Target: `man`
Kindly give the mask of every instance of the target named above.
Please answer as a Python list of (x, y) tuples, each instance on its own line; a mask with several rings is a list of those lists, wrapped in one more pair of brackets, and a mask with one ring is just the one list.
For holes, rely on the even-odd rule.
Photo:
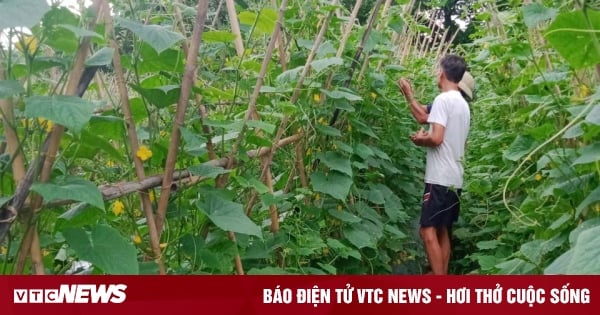
[[(431, 107), (431, 111), (427, 114), (427, 108), (417, 102), (407, 79), (400, 79), (399, 85), (410, 107), (412, 113), (419, 122), (430, 124), (429, 131), (420, 130), (411, 136), (411, 140), (417, 145), (427, 147), (427, 157), (425, 177), (425, 186), (420, 221), (420, 232), (433, 274), (447, 274), (451, 248), (450, 239), (450, 231), (454, 222), (458, 219), (460, 207), (460, 196), (463, 183), (463, 163), (466, 142), (470, 126), (470, 112), (468, 104), (461, 94), (459, 84), (466, 71), (466, 64), (464, 58), (454, 55), (448, 55), (440, 60), (440, 69), (437, 79), (438, 87), (441, 92), (435, 99)], [(472, 83), (467, 92), (471, 98), (473, 87)]]

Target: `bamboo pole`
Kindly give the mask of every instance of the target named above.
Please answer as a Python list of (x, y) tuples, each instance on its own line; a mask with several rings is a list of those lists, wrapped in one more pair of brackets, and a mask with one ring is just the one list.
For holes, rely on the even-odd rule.
[[(202, 102), (202, 96), (198, 93), (194, 93), (196, 104), (199, 113), (201, 118), (201, 123), (203, 132), (208, 135), (212, 134), (211, 128), (204, 123), (208, 118), (208, 112), (206, 106)], [(182, 14), (180, 9), (176, 5), (175, 10), (175, 17), (178, 23), (181, 32), (185, 34), (185, 26)], [(209, 137), (206, 144), (207, 149), (208, 153), (209, 159), (216, 159), (216, 155), (214, 145), (210, 137)], [(187, 56), (189, 53), (189, 46), (190, 42), (187, 38), (185, 43), (182, 47), (185, 55)], [(198, 80), (197, 76), (194, 76), (193, 81), (193, 85), (196, 86)], [(221, 5), (223, 2), (222, 0), (219, 4)], [(178, 1), (181, 3), (181, 0)]]
[[(354, 26), (354, 22), (361, 7), (364, 0), (357, 0), (354, 6), (350, 16), (349, 20), (345, 26), (336, 55), (337, 58), (340, 58), (342, 55), (346, 45), (348, 39)], [(331, 87), (332, 77), (333, 79), (333, 73), (330, 73), (326, 81), (325, 88), (328, 89)], [(320, 96), (321, 104), (325, 99), (324, 95)]]
[(211, 28), (215, 28), (218, 20), (218, 18), (224, 2), (226, 1), (224, 0), (220, 0), (215, 12), (215, 17), (214, 15), (213, 20), (211, 24)]
[[(277, 43), (279, 58), (280, 64), (283, 72), (287, 70), (287, 54), (285, 45), (284, 41), (285, 37), (280, 35), (277, 39)], [(274, 8), (277, 6), (277, 0), (272, 0), (271, 2)]]
[[(229, 157), (228, 163), (225, 169), (231, 169), (235, 161), (235, 157), (237, 154), (246, 131), (248, 127), (247, 123), (256, 113), (256, 105), (264, 80), (269, 64), (271, 60), (277, 39), (280, 35), (283, 23), (285, 9), (287, 5), (287, 0), (283, 0), (279, 10), (277, 23), (269, 41), (257, 80), (256, 84), (250, 98), (247, 110), (244, 117), (243, 128), (233, 144)], [(224, 185), (227, 181), (228, 175), (224, 173), (217, 181), (217, 185)]]
[[(143, 181), (146, 178), (143, 161), (138, 158), (136, 153), (139, 148), (139, 142), (136, 129), (135, 121), (134, 121), (129, 101), (129, 97), (122, 65), (121, 64), (121, 58), (118, 45), (114, 37), (113, 21), (107, 3), (105, 3), (105, 13), (106, 33), (110, 39), (109, 41), (111, 46), (114, 50), (113, 60), (116, 83), (120, 98), (121, 104), (121, 108), (123, 112), (126, 125), (131, 157), (134, 163), (135, 172), (139, 181)], [(150, 238), (150, 242), (154, 257), (159, 266), (160, 274), (166, 274), (166, 268), (162, 259), (162, 255), (160, 245), (160, 236), (157, 229), (152, 203), (147, 190), (140, 190), (139, 194), (148, 227), (148, 233)]]
[[(352, 64), (349, 71), (348, 78), (344, 85), (347, 89), (349, 87), (352, 80), (353, 75), (359, 62), (367, 39), (374, 24), (379, 11), (381, 5), (383, 0), (378, 0), (375, 4), (366, 29), (363, 35), (360, 43), (354, 56)], [(336, 108), (329, 123), (330, 126), (333, 126), (337, 120), (338, 116), (340, 112), (339, 108)]]
[(232, 30), (236, 37), (235, 42), (234, 40), (236, 50), (238, 57), (242, 57), (244, 53), (244, 47), (240, 29), (239, 22), (237, 16), (234, 0), (225, 0), (228, 12), (229, 18), (230, 23)]
[[(329, 23), (335, 12), (330, 11), (328, 15), (324, 20), (318, 35), (314, 42), (302, 72), (299, 78), (290, 100), (292, 104), (297, 103), (303, 83), (311, 68), (311, 64), (322, 41), (325, 36)], [(271, 148), (269, 154), (264, 158), (261, 169), (261, 174), (260, 178), (264, 180), (271, 193), (273, 193), (272, 179), (270, 178), (271, 172), (271, 166), (274, 155), (277, 148), (277, 144), (283, 135), (289, 119), (288, 115), (284, 114)], [(279, 218), (278, 211), (275, 205), (271, 205), (270, 210), (271, 226), (270, 228), (272, 233), (277, 233), (279, 230)], [(337, 5), (337, 0), (334, 0), (333, 5)]]
[(174, 120), (174, 124), (172, 132), (165, 165), (165, 172), (161, 189), (156, 218), (157, 232), (160, 237), (164, 224), (170, 191), (180, 142), (181, 133), (180, 128), (184, 123), (185, 114), (196, 72), (198, 54), (208, 10), (208, 0), (203, 0), (198, 2), (197, 13), (196, 19), (194, 24), (192, 38), (190, 42), (180, 96), (177, 106)]
[[(148, 190), (156, 187), (162, 184), (163, 174), (145, 177), (143, 180), (105, 184), (98, 187), (103, 197), (104, 202), (120, 198), (129, 194)], [(179, 170), (174, 172), (173, 177), (173, 186), (176, 181), (190, 184), (194, 184), (205, 179), (204, 177), (196, 177), (192, 180), (187, 180), (194, 177), (188, 170)], [(261, 148), (248, 151), (245, 153), (250, 159), (263, 157), (270, 152), (270, 147), (263, 147)], [(302, 139), (303, 135), (302, 132), (280, 140), (277, 146), (282, 147), (294, 143)], [(229, 159), (227, 157), (208, 161), (201, 165), (217, 167), (227, 167)], [(43, 205), (46, 207), (55, 207), (68, 205), (76, 202), (71, 200), (57, 200)], [(31, 209), (32, 204), (25, 204), (22, 209)]]
[[(26, 221), (25, 236), (21, 242), (16, 264), (16, 273), (21, 274), (23, 273), (27, 256), (31, 253), (32, 248), (32, 244), (36, 238), (37, 230), (37, 222), (35, 218), (40, 209), (42, 202), (42, 198), (38, 194), (33, 201), (33, 213), (27, 215)], [(64, 132), (64, 126), (55, 124), (47, 138), (48, 146), (43, 154), (44, 158), (39, 181), (43, 183), (49, 181), (50, 179), (56, 156), (60, 145), (60, 141)], [(84, 63), (90, 49), (90, 43), (91, 41), (89, 37), (85, 37), (82, 41), (79, 47), (67, 83), (65, 95), (77, 95), (77, 90), (80, 79), (84, 69)], [(95, 0), (92, 5), (97, 15), (103, 0)], [(88, 28), (93, 29), (96, 23), (96, 19), (94, 17), (89, 23)], [(44, 274), (43, 266), (37, 266), (35, 271)], [(37, 248), (33, 248), (35, 254), (41, 251)], [(36, 260), (41, 260), (41, 257), (36, 257)]]

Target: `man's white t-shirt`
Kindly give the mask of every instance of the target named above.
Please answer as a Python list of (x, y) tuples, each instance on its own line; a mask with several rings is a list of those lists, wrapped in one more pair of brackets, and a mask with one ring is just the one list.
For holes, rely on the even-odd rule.
[(428, 147), (426, 166), (425, 183), (434, 184), (461, 189), (463, 185), (463, 178), (464, 170), (463, 166), (465, 146), (470, 126), (470, 112), (468, 104), (464, 99), (458, 90), (452, 90), (441, 93), (437, 96), (432, 104), (432, 108), (427, 121), (430, 125), (430, 132), (432, 132), (431, 124), (436, 123), (445, 127), (444, 137), (443, 141), (438, 147)]

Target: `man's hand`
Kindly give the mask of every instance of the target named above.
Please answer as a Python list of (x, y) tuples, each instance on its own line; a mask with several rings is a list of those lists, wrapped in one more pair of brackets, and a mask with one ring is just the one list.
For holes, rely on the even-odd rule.
[(405, 78), (401, 78), (397, 83), (401, 91), (407, 100), (409, 100), (413, 98), (413, 93), (411, 85), (409, 80)]
[(418, 131), (418, 132), (410, 136), (411, 139), (414, 144), (419, 146), (423, 146), (425, 145), (424, 141), (429, 137), (429, 133), (422, 128)]

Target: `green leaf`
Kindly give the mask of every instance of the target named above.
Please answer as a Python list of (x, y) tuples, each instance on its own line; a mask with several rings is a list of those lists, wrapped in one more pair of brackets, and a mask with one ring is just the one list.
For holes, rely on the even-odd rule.
[(349, 145), (343, 142), (339, 141), (334, 141), (333, 143), (341, 150), (346, 152), (350, 154), (352, 154), (354, 153), (354, 149)]
[(353, 227), (344, 228), (344, 236), (348, 241), (359, 249), (367, 247), (376, 248), (376, 240), (373, 235), (371, 235), (363, 230)]
[(32, 27), (40, 21), (46, 12), (50, 10), (50, 6), (48, 5), (46, 0), (4, 0), (0, 2), (0, 30), (7, 28), (24, 27)]
[(193, 175), (211, 178), (215, 178), (220, 175), (229, 173), (231, 171), (225, 169), (221, 167), (204, 164), (199, 164), (201, 165), (197, 165), (189, 167), (188, 169)]
[(563, 224), (571, 220), (572, 217), (571, 214), (563, 214), (563, 215), (554, 221), (548, 228), (550, 230), (554, 230), (561, 227)]
[(124, 120), (120, 117), (112, 116), (92, 116), (89, 123), (87, 130), (92, 134), (114, 140), (120, 140), (125, 132), (124, 124)]
[(123, 152), (118, 150), (115, 147), (113, 142), (102, 137), (84, 128), (81, 133), (79, 138), (75, 139), (70, 135), (64, 136), (70, 138), (74, 142), (80, 141), (80, 146), (70, 146), (62, 152), (68, 158), (81, 158), (93, 160), (98, 157), (99, 152), (102, 151), (106, 153), (112, 159), (116, 161), (127, 162), (127, 156)]
[(162, 26), (150, 24), (143, 24), (120, 18), (115, 19), (119, 25), (131, 31), (148, 44), (159, 54), (164, 51), (172, 47), (177, 43), (185, 39), (185, 37), (179, 33), (173, 32)]
[[(592, 109), (587, 115), (585, 121), (596, 125), (600, 125), (600, 105), (595, 105)], [(600, 93), (600, 88), (599, 91)]]
[[(600, 11), (588, 10), (585, 13), (581, 10), (570, 12), (560, 13), (549, 27), (545, 35), (549, 42), (560, 54), (565, 59), (570, 63), (573, 68), (578, 69), (596, 65), (600, 62), (600, 53), (594, 44), (600, 40), (598, 34), (600, 31)], [(591, 25), (588, 27), (588, 20)]]
[(553, 261), (544, 271), (544, 275), (556, 275), (561, 274), (563, 275), (567, 273), (568, 266), (573, 257), (574, 249), (570, 249), (564, 253)]
[(311, 179), (314, 190), (320, 192), (327, 194), (339, 200), (345, 200), (348, 194), (353, 183), (352, 178), (340, 173), (332, 171), (327, 174), (320, 172), (316, 172), (311, 175)]
[(334, 100), (333, 104), (335, 108), (349, 112), (349, 113), (354, 112), (355, 112), (355, 108), (350, 104), (350, 102), (345, 99), (337, 99), (339, 100)]
[(58, 26), (66, 29), (70, 31), (78, 37), (80, 38), (85, 37), (96, 37), (103, 40), (103, 36), (95, 32), (78, 27), (72, 25), (66, 24), (60, 24), (56, 26)]
[(353, 214), (343, 210), (339, 211), (336, 209), (329, 209), (328, 212), (331, 216), (338, 219), (343, 222), (352, 223), (357, 223), (361, 221), (361, 218), (360, 218)]
[(404, 22), (403, 18), (399, 15), (393, 15), (388, 23), (388, 27), (389, 27), (393, 30), (398, 33), (401, 33), (403, 29), (404, 23)]
[(597, 202), (600, 202), (600, 186), (597, 187), (591, 192), (587, 196), (577, 207), (575, 216), (577, 219), (584, 209)]
[(361, 133), (369, 136), (375, 139), (379, 139), (379, 138), (373, 131), (371, 127), (358, 120), (354, 119), (352, 120), (351, 121), (351, 126)]
[(12, 196), (3, 196), (1, 197), (0, 198), (0, 207), (2, 207), (9, 201), (14, 197)]
[(271, 124), (263, 121), (257, 120), (250, 120), (246, 122), (247, 126), (251, 128), (258, 128), (263, 130), (270, 134), (271, 134), (275, 131), (276, 127), (274, 124)]
[(355, 147), (355, 149), (354, 150), (356, 154), (360, 156), (363, 160), (365, 160), (369, 157), (373, 156), (374, 154), (373, 150), (369, 147), (364, 144), (360, 143)]
[(537, 146), (537, 144), (533, 138), (529, 136), (523, 136), (519, 135), (508, 148), (504, 151), (503, 156), (507, 159), (511, 161), (517, 161), (527, 154)]
[(210, 43), (221, 42), (225, 43), (233, 41), (236, 39), (236, 35), (230, 32), (224, 31), (207, 31), (209, 32), (204, 32), (202, 38), (204, 42)]
[(114, 53), (114, 49), (109, 47), (103, 47), (103, 48), (99, 50), (93, 55), (86, 60), (85, 65), (88, 66), (102, 66), (111, 64), (112, 62), (113, 57)]
[(530, 28), (536, 27), (540, 23), (544, 21), (549, 20), (554, 18), (558, 12), (558, 10), (553, 8), (548, 8), (543, 5), (539, 3), (534, 3), (526, 5), (522, 6), (522, 11), (524, 19), (525, 24)]
[(196, 132), (184, 127), (180, 127), (181, 136), (185, 142), (184, 147), (185, 152), (193, 156), (200, 156), (207, 152), (205, 145), (207, 141), (205, 138)]
[(498, 240), (491, 240), (487, 241), (481, 241), (476, 243), (476, 247), (481, 250), (484, 250), (495, 249), (498, 245), (503, 244)]
[(47, 119), (64, 126), (72, 130), (77, 133), (81, 131), (91, 118), (95, 107), (94, 103), (75, 96), (35, 96), (25, 99), (26, 106), (24, 114), (29, 118), (36, 118), (41, 117)]
[(582, 148), (580, 150), (581, 155), (573, 162), (573, 165), (592, 163), (600, 160), (600, 143), (595, 143)]
[(598, 217), (591, 219), (587, 220), (580, 224), (573, 230), (570, 232), (569, 237), (569, 241), (571, 245), (571, 246), (575, 246), (579, 237), (580, 234), (584, 231), (594, 227), (600, 226), (600, 217)]
[(298, 67), (284, 71), (276, 77), (276, 82), (280, 85), (285, 85), (294, 82), (298, 79), (300, 75), (303, 70), (304, 66), (298, 66)]
[(98, 225), (93, 227), (91, 233), (86, 232), (83, 228), (69, 228), (63, 231), (63, 234), (67, 243), (73, 249), (80, 259), (88, 261), (108, 274), (139, 274), (139, 266), (137, 260), (137, 250), (130, 242), (121, 236), (118, 230), (106, 225)]
[(537, 265), (541, 262), (542, 254), (542, 248), (541, 248), (544, 241), (542, 240), (535, 240), (527, 242), (521, 245), (520, 252), (521, 253), (531, 262)]
[(151, 103), (160, 108), (163, 108), (171, 105), (177, 103), (180, 97), (181, 87), (178, 85), (169, 85), (147, 88), (141, 87), (137, 85), (131, 85), (132, 88), (143, 96)]
[(14, 95), (19, 94), (25, 92), (25, 89), (24, 89), (22, 84), (18, 81), (12, 80), (1, 80), (0, 83), (0, 99), (5, 99), (13, 96)]
[(245, 215), (242, 204), (226, 200), (219, 196), (210, 194), (205, 197), (205, 202), (199, 203), (198, 204), (199, 209), (218, 227), (225, 231), (231, 231), (238, 233), (252, 235), (256, 236), (262, 239), (262, 233), (260, 228)]
[(103, 197), (97, 186), (93, 183), (80, 177), (68, 176), (61, 176), (47, 183), (34, 183), (30, 189), (40, 194), (44, 199), (47, 202), (58, 200), (71, 200), (85, 202), (100, 209), (104, 210), (104, 204)]
[(341, 133), (339, 129), (330, 126), (320, 125), (315, 125), (315, 128), (319, 133), (330, 136), (339, 137), (341, 136)]
[(238, 16), (241, 24), (252, 26), (256, 23), (254, 34), (259, 35), (269, 34), (273, 33), (277, 20), (277, 12), (270, 8), (265, 8), (261, 10), (257, 21), (257, 13), (248, 11), (241, 12)]
[(495, 267), (499, 269), (499, 273), (502, 274), (514, 275), (517, 274), (530, 274), (536, 267), (535, 265), (519, 258), (515, 258), (498, 264)]
[(320, 263), (321, 262), (317, 263), (318, 266), (329, 274), (331, 275), (335, 275), (337, 274), (337, 270), (336, 267), (333, 266), (328, 264)]
[(568, 72), (550, 71), (549, 71), (537, 77), (533, 80), (533, 84), (550, 83), (554, 83), (562, 81), (566, 79), (567, 79)]
[(319, 159), (327, 165), (330, 169), (338, 171), (347, 175), (351, 177), (353, 176), (352, 170), (351, 163), (349, 158), (345, 156), (335, 152), (328, 151), (328, 152), (318, 154)]
[(331, 91), (323, 89), (320, 89), (321, 93), (322, 92), (330, 98), (335, 99), (345, 99), (349, 101), (360, 101), (364, 99), (360, 96), (349, 92), (339, 90), (335, 90)]
[(330, 67), (338, 65), (343, 65), (343, 61), (341, 58), (335, 57), (329, 57), (331, 58), (327, 58), (311, 61), (311, 66), (315, 71), (320, 72)]
[(573, 250), (572, 258), (568, 265), (567, 274), (600, 274), (600, 255), (600, 236), (600, 228), (598, 225), (597, 227), (591, 228), (584, 231), (579, 235), (575, 248)]

